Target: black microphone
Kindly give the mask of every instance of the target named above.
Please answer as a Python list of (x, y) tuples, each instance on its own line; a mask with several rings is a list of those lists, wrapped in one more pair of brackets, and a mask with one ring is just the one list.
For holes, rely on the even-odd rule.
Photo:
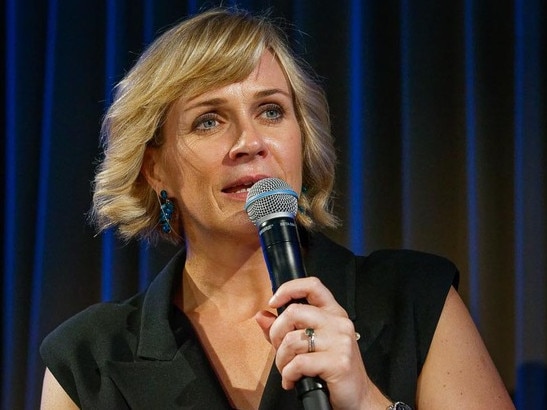
[[(274, 293), (281, 284), (290, 280), (307, 276), (302, 259), (297, 227), (295, 217), (298, 210), (298, 195), (285, 181), (275, 178), (266, 178), (257, 182), (250, 188), (245, 205), (245, 209), (249, 217), (258, 229), (262, 249)], [(326, 383), (319, 378), (306, 376), (297, 382), (296, 387), (297, 394), (305, 409), (312, 409), (327, 410), (332, 408), (329, 401)], [(290, 303), (306, 303), (306, 300), (297, 300)], [(284, 308), (279, 308), (278, 313), (282, 312)]]

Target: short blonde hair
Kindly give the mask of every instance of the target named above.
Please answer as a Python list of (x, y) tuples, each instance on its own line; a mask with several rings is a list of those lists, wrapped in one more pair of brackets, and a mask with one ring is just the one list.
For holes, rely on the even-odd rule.
[(157, 195), (140, 173), (146, 146), (163, 144), (161, 129), (168, 110), (173, 102), (183, 96), (191, 98), (209, 90), (244, 80), (253, 70), (265, 50), (272, 52), (282, 68), (292, 89), (295, 109), (303, 138), (303, 190), (299, 200), (298, 222), (307, 229), (335, 226), (337, 221), (331, 210), (331, 195), (334, 181), (335, 153), (331, 137), (328, 107), (324, 93), (305, 64), (294, 56), (288, 48), (286, 35), (266, 16), (254, 16), (244, 11), (231, 9), (213, 9), (197, 15), (173, 27), (162, 35), (145, 51), (136, 64), (117, 86), (114, 100), (106, 114), (102, 127), (104, 154), (95, 178), (91, 217), (99, 231), (116, 226), (121, 237), (128, 240), (136, 236), (153, 241), (162, 236), (177, 243), (181, 238), (163, 233), (158, 225), (160, 210)]

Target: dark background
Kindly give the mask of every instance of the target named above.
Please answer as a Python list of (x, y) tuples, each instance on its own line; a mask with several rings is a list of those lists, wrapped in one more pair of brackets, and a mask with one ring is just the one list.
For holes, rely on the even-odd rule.
[[(338, 153), (336, 211), (344, 222), (342, 228), (329, 235), (363, 255), (379, 248), (410, 248), (442, 254), (456, 262), (461, 271), (460, 291), (518, 408), (547, 408), (547, 234), (546, 207), (547, 201), (546, 6), (543, 0), (475, 0), (431, 1), (424, 0), (268, 1), (237, 1), (238, 6), (256, 11), (270, 9), (272, 15), (283, 17), (295, 28), (289, 33), (294, 47), (318, 72), (328, 93)], [(90, 204), (90, 185), (99, 152), (99, 126), (113, 86), (152, 39), (167, 27), (202, 8), (222, 4), (212, 1), (138, 0), (80, 1), (72, 0), (7, 0), (1, 11), (5, 108), (0, 113), (5, 131), (1, 185), (4, 194), (2, 236), (3, 246), (2, 317), (0, 370), (2, 409), (38, 408), (43, 370), (37, 347), (46, 334), (68, 317), (99, 300), (124, 298), (143, 288), (174, 249), (164, 246), (154, 250), (135, 243), (124, 245), (111, 234), (96, 236), (84, 219)]]

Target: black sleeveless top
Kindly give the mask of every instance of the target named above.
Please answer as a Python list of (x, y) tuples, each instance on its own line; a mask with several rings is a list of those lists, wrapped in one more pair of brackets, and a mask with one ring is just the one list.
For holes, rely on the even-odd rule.
[[(40, 349), (44, 362), (67, 393), (79, 407), (86, 409), (231, 409), (230, 404), (187, 317), (172, 305), (171, 292), (177, 284), (185, 262), (185, 254), (181, 250), (152, 282), (146, 292), (119, 303), (102, 303), (92, 306), (63, 323), (45, 338)], [(418, 377), (423, 365), (450, 286), (457, 286), (458, 274), (454, 265), (446, 259), (434, 255), (404, 250), (377, 251), (367, 257), (357, 256), (320, 234), (307, 236), (305, 262), (308, 274), (318, 277), (331, 291), (340, 305), (347, 311), (361, 337), (358, 343), (369, 377), (389, 397), (414, 406)], [(281, 378), (274, 365), (270, 373), (259, 409), (302, 409), (295, 392), (281, 389)]]

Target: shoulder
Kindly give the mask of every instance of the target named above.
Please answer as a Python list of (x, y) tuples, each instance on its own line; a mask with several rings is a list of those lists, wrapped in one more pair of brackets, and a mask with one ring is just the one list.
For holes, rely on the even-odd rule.
[(41, 347), (41, 353), (46, 356), (59, 350), (66, 356), (67, 349), (81, 350), (84, 345), (89, 349), (100, 348), (102, 344), (126, 334), (130, 334), (137, 330), (143, 296), (139, 295), (120, 303), (108, 302), (95, 304), (78, 313), (64, 322), (51, 332), (43, 341)]
[(133, 360), (136, 351), (138, 325), (140, 318), (140, 308), (142, 304), (143, 295), (138, 295), (122, 303), (100, 303), (91, 306), (67, 320), (46, 336), (40, 347), (40, 353), (45, 365), (70, 397), (78, 404), (80, 399), (77, 385), (83, 383), (100, 384), (98, 380), (99, 374), (97, 370), (103, 367), (107, 361), (112, 359), (121, 360)]
[[(323, 234), (304, 235), (306, 245), (308, 249), (306, 264), (310, 272), (335, 272), (333, 279), (324, 274), (322, 279), (336, 283), (345, 280), (348, 286), (363, 284), (369, 286), (397, 289), (401, 287), (410, 290), (414, 289), (418, 292), (431, 286), (440, 286), (446, 289), (447, 293), (449, 285), (458, 286), (459, 274), (455, 265), (448, 258), (429, 253), (403, 249), (391, 249), (377, 250), (366, 256), (356, 255), (348, 249), (333, 241)], [(345, 271), (345, 275), (339, 275), (341, 271)]]
[(146, 291), (121, 302), (108, 302), (95, 304), (70, 318), (53, 330), (43, 341), (40, 347), (40, 353), (44, 363), (62, 387), (76, 403), (98, 397), (99, 392), (103, 392), (107, 400), (112, 400), (113, 396), (108, 393), (112, 386), (106, 379), (100, 379), (107, 374), (108, 365), (113, 362), (136, 362), (145, 337), (147, 338), (146, 346), (153, 352), (164, 352), (163, 348), (166, 343), (171, 350), (171, 334), (167, 335), (163, 341), (155, 336), (169, 331), (170, 294), (174, 279), (184, 263), (185, 254), (180, 251), (153, 280)]
[(451, 287), (456, 286), (458, 281), (458, 269), (449, 259), (433, 254), (408, 250), (379, 250), (366, 257), (357, 257), (356, 270), (356, 304), (359, 318), (376, 319), (383, 327), (392, 329), (395, 344), (404, 339), (410, 348), (410, 340), (414, 341), (418, 362), (418, 369), (422, 365)]
[(308, 271), (320, 278), (333, 293), (352, 317), (354, 298), (365, 300), (371, 297), (381, 304), (390, 303), (395, 298), (403, 298), (409, 302), (414, 299), (416, 304), (428, 309), (428, 301), (437, 305), (442, 304), (451, 285), (457, 288), (459, 277), (458, 269), (449, 259), (434, 254), (411, 250), (399, 249), (387, 249), (375, 251), (367, 256), (356, 255), (348, 249), (338, 244), (322, 234), (304, 235), (307, 251), (306, 264)]
[(175, 255), (162, 271), (157, 275), (145, 291), (121, 302), (104, 302), (93, 305), (78, 313), (64, 322), (49, 334), (43, 341), (40, 349), (47, 366), (48, 359), (54, 359), (60, 352), (65, 361), (72, 361), (78, 363), (80, 356), (74, 357), (67, 356), (67, 352), (77, 351), (79, 355), (83, 352), (93, 356), (95, 360), (114, 358), (120, 360), (126, 360), (134, 352), (144, 314), (147, 310), (154, 314), (167, 316), (169, 304), (168, 296), (171, 290), (176, 273), (181, 270), (185, 260), (185, 255), (182, 251)]
[(439, 285), (446, 282), (450, 285), (458, 286), (459, 274), (457, 269), (453, 262), (444, 257), (428, 253), (410, 250), (380, 250), (372, 253), (366, 257), (358, 257), (358, 267), (360, 271), (364, 273), (371, 279), (376, 279), (387, 285), (400, 286), (404, 285), (405, 287), (414, 286), (416, 291), (430, 285)]
[(365, 257), (361, 256), (356, 257), (355, 294), (356, 318), (355, 325), (361, 336), (360, 346), (370, 376), (380, 388), (388, 394), (393, 395), (410, 404), (414, 403), (418, 376), (423, 366), (444, 305), (452, 285), (457, 283), (458, 272), (454, 264), (446, 258), (431, 254), (407, 250), (379, 250)]
[(395, 321), (411, 321), (413, 316), (419, 319), (417, 326), (427, 328), (428, 335), (433, 331), (444, 305), (446, 298), (451, 287), (457, 287), (459, 275), (457, 268), (450, 260), (437, 255), (409, 250), (380, 250), (372, 253), (366, 257), (357, 257), (356, 268), (356, 295), (365, 296), (370, 302), (365, 304), (370, 308), (371, 304)]
[(434, 254), (419, 251), (403, 249), (384, 249), (375, 251), (364, 258), (369, 267), (376, 267), (389, 268), (397, 272), (411, 272), (417, 274), (426, 273), (432, 269), (438, 269), (454, 271), (457, 267), (447, 258)]

